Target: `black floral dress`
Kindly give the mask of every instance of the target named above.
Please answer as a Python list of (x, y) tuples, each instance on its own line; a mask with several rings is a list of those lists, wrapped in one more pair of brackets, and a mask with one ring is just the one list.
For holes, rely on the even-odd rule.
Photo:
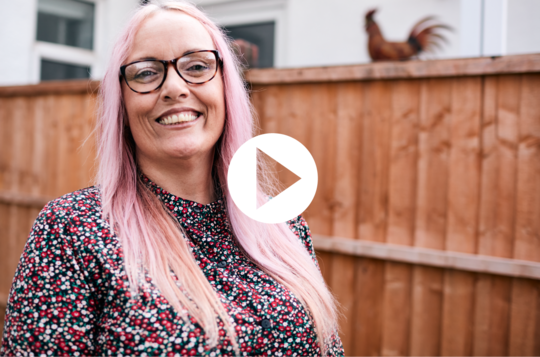
[[(50, 202), (42, 211), (35, 222), (18, 266), (8, 300), (1, 355), (172, 355), (234, 355), (233, 350), (220, 321), (220, 339), (217, 347), (211, 348), (207, 346), (204, 331), (192, 317), (190, 325), (185, 323), (147, 277), (138, 299), (131, 299), (120, 242), (106, 221), (102, 220), (99, 188), (89, 187), (66, 195)], [(176, 216), (188, 235), (189, 244), (196, 261), (219, 296), (227, 311), (233, 318), (239, 346), (243, 355), (320, 355), (313, 324), (309, 314), (291, 292), (263, 272), (242, 254), (231, 234), (224, 204), (221, 200), (205, 205), (179, 198), (165, 191), (145, 178), (150, 188)], [(308, 226), (302, 217), (289, 222), (291, 229), (302, 241), (316, 262)], [(344, 355), (341, 342), (336, 333), (328, 350), (328, 355)]]

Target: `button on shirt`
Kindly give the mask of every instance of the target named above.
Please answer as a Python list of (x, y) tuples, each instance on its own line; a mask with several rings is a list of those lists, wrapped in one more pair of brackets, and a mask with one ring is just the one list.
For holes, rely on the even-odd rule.
[[(30, 352), (51, 355), (116, 355), (120, 354), (173, 355), (204, 355), (217, 356), (234, 354), (225, 330), (221, 327), (219, 345), (211, 348), (207, 345), (203, 328), (193, 319), (188, 325), (183, 321), (147, 276), (137, 300), (132, 300), (123, 264), (122, 250), (118, 237), (112, 232), (107, 222), (102, 220), (99, 188), (91, 187), (64, 196), (49, 203), (42, 211), (36, 221), (27, 242), (16, 273), (8, 300), (4, 333), (0, 355), (23, 354)], [(186, 232), (189, 245), (196, 261), (233, 320), (242, 355), (321, 355), (310, 313), (290, 291), (266, 274), (243, 255), (231, 233), (223, 200), (206, 205), (182, 199), (163, 190), (145, 177), (145, 182), (179, 221)], [(288, 222), (291, 229), (304, 244), (316, 263), (309, 230), (304, 220), (300, 217)], [(336, 333), (328, 346), (328, 355), (343, 355), (343, 347)]]

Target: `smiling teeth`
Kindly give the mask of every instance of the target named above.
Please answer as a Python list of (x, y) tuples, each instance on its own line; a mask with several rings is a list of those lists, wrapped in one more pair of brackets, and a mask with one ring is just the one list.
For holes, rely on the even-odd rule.
[(170, 125), (183, 122), (187, 122), (195, 120), (198, 116), (197, 114), (191, 113), (180, 113), (159, 119), (159, 123), (167, 125)]

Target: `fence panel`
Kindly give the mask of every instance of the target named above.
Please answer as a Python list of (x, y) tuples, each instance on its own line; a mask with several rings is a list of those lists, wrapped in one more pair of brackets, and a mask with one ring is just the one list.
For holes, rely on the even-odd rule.
[[(326, 281), (342, 305), (341, 335), (347, 354), (355, 355), (539, 355), (540, 317), (539, 275), (522, 276), (506, 270), (494, 275), (483, 267), (491, 257), (501, 257), (497, 264), (528, 264), (536, 270), (540, 261), (540, 101), (532, 99), (540, 97), (540, 55), (506, 58), (506, 65), (486, 60), (437, 61), (428, 68), (415, 63), (326, 68), (252, 71), (247, 76), (253, 87), (253, 101), (263, 132), (279, 132), (299, 139), (311, 152), (319, 168), (319, 185), (315, 199), (304, 215), (312, 230)], [(471, 268), (434, 263), (428, 259), (412, 260), (400, 257), (378, 260), (380, 244), (410, 246), (403, 254), (416, 257), (425, 248), (432, 254), (478, 259)], [(338, 237), (351, 239), (331, 242)], [(518, 63), (530, 63), (526, 69)], [(271, 118), (265, 108), (272, 108)]]
[(95, 91), (98, 84), (83, 82), (51, 83), (32, 86), (0, 88), (0, 228), (0, 328), (3, 329), (3, 316), (7, 298), (15, 270), (33, 222), (48, 200), (78, 189), (91, 185), (94, 167), (95, 147), (93, 139), (90, 135), (93, 129), (96, 107)]
[[(311, 228), (323, 275), (342, 306), (341, 336), (348, 355), (540, 355), (540, 101), (540, 54), (487, 59), (404, 62), (308, 69), (253, 70), (245, 75), (252, 87), (252, 101), (259, 118), (261, 132), (285, 133), (301, 141), (311, 152), (319, 170), (319, 186), (314, 200), (304, 214)], [(47, 200), (92, 184), (95, 144), (91, 135), (95, 116), (97, 83), (70, 82), (21, 87), (0, 88), (0, 307), (0, 327), (14, 271), (34, 219)], [(294, 179), (282, 174), (284, 185)]]

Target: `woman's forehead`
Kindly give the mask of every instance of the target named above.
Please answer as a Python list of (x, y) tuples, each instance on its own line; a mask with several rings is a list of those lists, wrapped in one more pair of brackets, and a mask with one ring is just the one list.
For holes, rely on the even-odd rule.
[(178, 57), (189, 51), (207, 49), (215, 49), (212, 39), (205, 27), (196, 19), (179, 11), (160, 11), (144, 21), (134, 37), (130, 55), (128, 57), (128, 62), (139, 60), (145, 58), (153, 58), (167, 60)]

